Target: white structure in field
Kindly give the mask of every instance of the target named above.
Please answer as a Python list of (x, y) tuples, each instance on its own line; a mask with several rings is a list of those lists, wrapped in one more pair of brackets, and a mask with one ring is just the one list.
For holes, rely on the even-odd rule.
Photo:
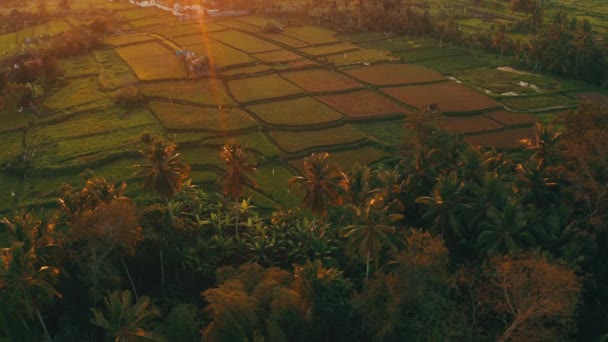
[(156, 7), (165, 11), (171, 12), (178, 17), (188, 19), (194, 19), (198, 16), (202, 16), (206, 15), (219, 17), (224, 16), (240, 16), (249, 14), (249, 11), (243, 10), (220, 11), (216, 9), (206, 9), (200, 5), (188, 5), (184, 6), (179, 3), (175, 3), (172, 8), (163, 3), (165, 1), (159, 0), (129, 0), (130, 3), (141, 7)]

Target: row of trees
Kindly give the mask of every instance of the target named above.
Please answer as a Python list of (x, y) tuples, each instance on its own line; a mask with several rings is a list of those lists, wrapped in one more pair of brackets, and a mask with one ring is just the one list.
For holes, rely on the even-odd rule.
[(586, 103), (575, 112), (562, 117), (563, 132), (538, 125), (536, 138), (525, 141), (525, 151), (512, 155), (469, 148), (459, 137), (443, 133), (435, 117), (427, 113), (409, 115), (407, 127), (416, 133), (409, 150), (397, 164), (371, 169), (362, 165), (339, 171), (328, 153), (316, 153), (305, 160), (304, 172), (289, 182), (302, 191), (304, 211), (280, 209), (270, 215), (259, 212), (243, 194), (245, 186), (255, 186), (255, 164), (242, 146), (226, 145), (220, 153), (224, 161), (223, 194), (212, 196), (192, 187), (188, 180), (190, 170), (172, 144), (153, 139), (142, 153), (146, 162), (141, 165), (144, 189), (158, 194), (158, 200), (143, 199), (137, 204), (125, 197), (126, 183), (114, 185), (99, 177), (91, 177), (82, 189), (63, 188), (58, 210), (21, 214), (3, 220), (12, 246), (2, 252), (0, 267), (0, 331), (13, 340), (28, 340), (46, 336), (59, 340), (108, 339), (129, 340), (135, 336), (148, 339), (197, 340), (201, 335), (210, 340), (352, 340), (357, 339), (416, 340), (485, 339), (520, 340), (597, 339), (604, 331), (607, 273), (603, 264), (608, 187), (606, 161), (608, 110)]
[[(421, 39), (432, 37), (438, 40), (441, 47), (447, 42), (461, 46), (494, 50), (509, 57), (508, 61), (519, 67), (571, 77), (576, 77), (591, 83), (602, 85), (608, 84), (608, 51), (600, 38), (596, 36), (591, 25), (587, 20), (579, 21), (575, 18), (570, 19), (565, 12), (560, 11), (547, 23), (543, 25), (543, 4), (534, 0), (513, 0), (511, 4), (512, 10), (526, 14), (526, 22), (510, 25), (498, 24), (492, 31), (480, 30), (471, 33), (462, 31), (451, 14), (433, 13), (426, 9), (393, 1), (360, 1), (358, 9), (348, 4), (340, 7), (340, 2), (320, 2), (310, 10), (310, 16), (341, 31), (368, 30), (378, 32), (391, 33)], [(522, 29), (531, 39), (511, 39), (512, 33), (522, 33)]]

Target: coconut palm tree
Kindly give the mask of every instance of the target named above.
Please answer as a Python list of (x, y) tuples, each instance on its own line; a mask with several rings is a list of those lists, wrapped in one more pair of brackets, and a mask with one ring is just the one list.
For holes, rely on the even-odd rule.
[(147, 150), (139, 151), (142, 155), (149, 163), (145, 165), (140, 165), (145, 175), (143, 186), (144, 191), (158, 193), (163, 200), (167, 201), (181, 191), (184, 181), (189, 177), (190, 171), (190, 166), (183, 162), (179, 153), (176, 152), (176, 145), (165, 142), (159, 139), (155, 139), (151, 144)]
[(226, 167), (223, 177), (224, 181), (223, 193), (230, 196), (233, 202), (230, 206), (234, 209), (235, 215), (235, 235), (238, 240), (239, 216), (241, 212), (242, 205), (248, 206), (249, 200), (239, 203), (239, 200), (242, 195), (244, 186), (259, 187), (253, 177), (257, 167), (256, 163), (249, 162), (250, 157), (246, 150), (237, 144), (225, 144), (219, 156), (224, 160)]
[(56, 297), (61, 298), (61, 294), (52, 286), (52, 279), (57, 277), (60, 272), (58, 268), (46, 265), (40, 266), (40, 259), (37, 255), (34, 247), (26, 248), (23, 242), (14, 241), (9, 248), (0, 257), (0, 301), (2, 308), (11, 310), (8, 317), (9, 318), (22, 320), (18, 324), (26, 324), (24, 320), (33, 318), (34, 313), (41, 324), (46, 340), (52, 341), (40, 311), (44, 302)]
[(535, 137), (532, 139), (527, 138), (519, 141), (526, 146), (526, 149), (534, 152), (530, 159), (537, 162), (537, 170), (544, 170), (544, 168), (553, 164), (551, 158), (556, 155), (556, 148), (562, 134), (561, 130), (557, 130), (550, 126), (549, 127), (545, 126), (541, 123), (536, 123), (535, 128)]
[(118, 290), (111, 293), (104, 298), (104, 307), (103, 311), (96, 308), (92, 308), (93, 316), (91, 323), (104, 329), (107, 336), (111, 338), (116, 342), (123, 342), (135, 340), (165, 341), (164, 338), (142, 328), (145, 323), (160, 316), (160, 312), (151, 302), (149, 297), (142, 296), (133, 305), (133, 298), (130, 291), (122, 291)]
[(452, 172), (446, 175), (441, 175), (437, 178), (437, 182), (433, 188), (431, 196), (421, 196), (416, 199), (416, 203), (420, 203), (429, 206), (422, 216), (422, 220), (431, 223), (431, 229), (434, 233), (439, 234), (447, 243), (451, 242), (446, 239), (447, 234), (455, 238), (459, 238), (460, 234), (461, 219), (464, 213), (471, 210), (472, 206), (466, 197), (466, 183), (461, 181), (458, 177), (457, 173)]
[(533, 240), (532, 236), (528, 231), (528, 224), (527, 219), (521, 207), (514, 201), (509, 201), (502, 210), (497, 209), (493, 207), (489, 208), (487, 212), (488, 221), (480, 223), (479, 227), (481, 230), (476, 242), (478, 248), (481, 253), (490, 255), (496, 253), (517, 253), (525, 246), (530, 244)]
[[(0, 308), (0, 321), (10, 322), (3, 319), (17, 319), (22, 321), (18, 324), (27, 326), (25, 320), (33, 318), (35, 314), (43, 329), (45, 338), (50, 341), (51, 339), (40, 311), (43, 304), (54, 297), (61, 297), (60, 293), (54, 288), (53, 281), (60, 273), (59, 268), (51, 265), (49, 260), (41, 255), (50, 255), (50, 252), (55, 245), (53, 235), (54, 223), (41, 221), (28, 214), (17, 217), (12, 221), (5, 218), (0, 221), (6, 228), (12, 246), (0, 252)], [(9, 336), (8, 331), (13, 328), (8, 324), (3, 324), (0, 328)]]
[(358, 217), (361, 219), (362, 223), (348, 226), (342, 229), (341, 233), (348, 241), (348, 246), (350, 250), (358, 252), (359, 256), (365, 260), (366, 268), (366, 282), (369, 278), (370, 266), (370, 262), (373, 258), (377, 265), (382, 246), (388, 239), (388, 234), (395, 233), (395, 228), (391, 223), (403, 217), (402, 215), (390, 214), (389, 209), (384, 203), (376, 198), (374, 198), (367, 203), (364, 208), (356, 208)]
[(243, 190), (243, 186), (250, 186), (257, 187), (257, 184), (253, 178), (257, 165), (249, 161), (250, 157), (246, 150), (237, 144), (225, 144), (219, 156), (225, 161), (226, 169), (223, 176), (224, 184), (223, 191), (225, 195), (229, 195), (235, 202), (242, 196)]
[(333, 204), (340, 203), (341, 199), (339, 194), (340, 184), (345, 175), (332, 163), (329, 160), (330, 155), (327, 151), (322, 153), (312, 153), (310, 157), (304, 159), (304, 176), (293, 176), (289, 181), (289, 185), (298, 185), (300, 189), (305, 191), (305, 195), (302, 203), (305, 208), (309, 209), (315, 214), (325, 217), (327, 213), (327, 204)]

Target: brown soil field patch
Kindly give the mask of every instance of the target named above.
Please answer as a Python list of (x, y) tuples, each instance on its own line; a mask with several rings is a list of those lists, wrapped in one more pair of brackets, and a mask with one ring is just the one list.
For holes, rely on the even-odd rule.
[(475, 135), (466, 137), (465, 141), (472, 145), (485, 147), (506, 148), (519, 148), (523, 146), (518, 142), (525, 138), (533, 138), (535, 135), (534, 127), (527, 127), (525, 128), (521, 128), (513, 129), (497, 132)]
[(368, 83), (381, 86), (385, 85), (418, 83), (440, 81), (445, 79), (441, 74), (431, 69), (409, 64), (382, 64), (345, 71), (350, 75), (355, 77)]
[(445, 83), (415, 86), (405, 86), (392, 88), (382, 89), (382, 91), (400, 101), (421, 109), (430, 104), (439, 104), (439, 109), (443, 112), (467, 112), (478, 111), (491, 108), (498, 107), (498, 103), (489, 97), (479, 93), (467, 87), (454, 82), (443, 82)]
[(578, 99), (582, 101), (588, 101), (602, 105), (608, 105), (608, 96), (600, 94), (601, 93), (595, 93), (591, 92), (593, 93), (580, 93), (575, 95), (577, 99)]
[(364, 140), (366, 138), (362, 133), (351, 126), (347, 125), (321, 130), (297, 132), (275, 131), (270, 131), (270, 135), (280, 148), (287, 153), (297, 153), (308, 149), (315, 148), (352, 143)]
[(386, 116), (399, 113), (408, 113), (407, 109), (380, 95), (370, 90), (362, 90), (343, 94), (318, 96), (317, 99), (351, 118), (361, 119), (362, 118), (372, 118)]
[(342, 114), (334, 110), (311, 97), (306, 97), (291, 100), (267, 103), (247, 107), (247, 109), (254, 113), (264, 121), (269, 124), (276, 125), (296, 126), (322, 124), (336, 121), (343, 118)]
[(362, 86), (358, 82), (348, 77), (336, 72), (332, 72), (324, 69), (316, 69), (314, 70), (307, 70), (294, 72), (284, 73), (281, 76), (285, 78), (300, 87), (309, 92), (317, 92), (336, 91), (357, 88)]
[(533, 124), (538, 121), (536, 117), (530, 114), (514, 113), (506, 111), (498, 111), (484, 114), (485, 116), (497, 121), (507, 126)]
[(445, 130), (451, 133), (460, 134), (473, 133), (496, 130), (502, 128), (503, 125), (482, 115), (477, 115), (473, 116), (451, 117), (441, 117), (441, 123)]
[(184, 105), (153, 101), (149, 104), (151, 109), (162, 123), (164, 127), (170, 130), (193, 130), (195, 129), (224, 132), (252, 128), (257, 126), (257, 122), (247, 113), (239, 109), (235, 109), (225, 108), (221, 109), (215, 108), (201, 108)]

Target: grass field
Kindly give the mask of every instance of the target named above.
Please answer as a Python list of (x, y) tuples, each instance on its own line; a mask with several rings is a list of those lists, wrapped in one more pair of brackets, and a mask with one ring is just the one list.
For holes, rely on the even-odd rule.
[(254, 75), (257, 73), (262, 73), (267, 72), (273, 70), (272, 68), (264, 64), (257, 64), (257, 65), (238, 68), (234, 68), (229, 70), (221, 71), (221, 74), (229, 76), (248, 76)]
[(308, 45), (310, 44), (305, 41), (301, 40), (291, 37), (278, 33), (260, 33), (260, 37), (261, 36), (274, 41), (281, 44), (286, 45), (293, 48), (298, 48), (303, 47)]
[(257, 122), (252, 119), (248, 114), (239, 109), (235, 109), (225, 108), (221, 109), (215, 108), (201, 108), (171, 103), (153, 101), (149, 104), (151, 109), (162, 123), (164, 127), (170, 130), (197, 130), (224, 132), (247, 129), (252, 129), (257, 127)]
[(326, 147), (335, 145), (346, 144), (357, 142), (364, 140), (365, 136), (360, 132), (351, 126), (347, 125), (321, 130), (296, 132), (278, 131), (270, 131), (270, 136), (285, 153), (296, 153), (317, 147)]
[(580, 81), (560, 78), (548, 75), (505, 71), (493, 68), (481, 68), (477, 69), (471, 69), (457, 72), (452, 75), (466, 84), (482, 89), (486, 89), (497, 95), (506, 94), (520, 95), (572, 90), (589, 88), (592, 86)]
[(269, 141), (267, 137), (261, 132), (254, 132), (251, 133), (226, 137), (216, 137), (205, 140), (203, 145), (209, 145), (216, 146), (218, 149), (226, 143), (239, 144), (248, 150), (253, 150), (258, 155), (258, 159), (265, 159), (279, 157), (279, 151), (277, 147)]
[(231, 92), (238, 102), (247, 102), (264, 99), (275, 98), (298, 94), (303, 91), (277, 75), (270, 75), (253, 78), (234, 80), (228, 82), (228, 86)]
[(2, 141), (2, 149), (0, 149), (0, 164), (8, 163), (13, 163), (18, 156), (22, 153), (23, 149), (22, 140), (23, 136), (23, 132), (17, 131), (18, 132), (0, 133), (0, 141)]
[(50, 91), (45, 103), (49, 108), (58, 109), (71, 106), (82, 103), (98, 101), (108, 97), (109, 95), (99, 90), (99, 87), (97, 77), (93, 76), (90, 77), (75, 79), (68, 81), (66, 85), (54, 88)]
[(391, 55), (390, 51), (376, 50), (367, 49), (358, 50), (349, 52), (326, 56), (327, 60), (333, 63), (337, 66), (360, 65), (367, 63), (386, 62), (396, 61), (400, 58)]
[(100, 64), (96, 60), (93, 54), (87, 53), (82, 55), (73, 57), (66, 59), (62, 59), (58, 60), (58, 65), (64, 72), (64, 77), (69, 78), (81, 77), (87, 75), (96, 75), (100, 70)]
[(254, 33), (260, 32), (262, 30), (261, 27), (244, 22), (237, 19), (231, 19), (227, 20), (223, 20), (218, 22), (218, 24), (227, 28), (242, 30)]
[(154, 38), (146, 34), (134, 34), (130, 35), (127, 35), (109, 38), (105, 40), (104, 39), (104, 43), (117, 47), (125, 45), (135, 44), (139, 43), (148, 42), (154, 40)]
[(434, 103), (439, 105), (439, 109), (443, 112), (473, 112), (498, 107), (498, 104), (492, 99), (471, 89), (454, 82), (445, 82), (436, 84), (415, 86), (404, 86), (392, 88), (386, 88), (381, 91), (404, 103), (415, 107), (421, 109), (430, 104)]
[(382, 64), (345, 71), (350, 75), (368, 83), (381, 86), (386, 85), (420, 83), (441, 81), (445, 79), (440, 73), (426, 68), (408, 64)]
[(341, 42), (339, 43), (326, 45), (307, 47), (305, 47), (298, 50), (304, 53), (313, 56), (318, 56), (329, 55), (344, 52), (351, 51), (360, 49), (356, 45), (346, 42)]
[(254, 54), (252, 56), (261, 61), (265, 63), (274, 63), (287, 62), (302, 59), (303, 57), (293, 52), (286, 50), (282, 49), (280, 50), (267, 52)]
[(288, 180), (294, 176), (286, 167), (278, 166), (265, 166), (258, 169), (256, 173), (256, 180), (259, 186), (260, 191), (262, 191), (266, 193), (277, 202), (282, 204), (288, 208), (294, 208), (300, 205), (302, 196), (293, 189), (288, 186)]
[(152, 114), (147, 108), (143, 108), (131, 110), (118, 110), (114, 107), (106, 107), (104, 111), (95, 111), (87, 112), (56, 124), (32, 128), (28, 135), (28, 139), (33, 139), (37, 141), (46, 141), (51, 144), (60, 140), (100, 134), (107, 134), (124, 129), (128, 129), (136, 127), (153, 125), (156, 124), (156, 120)]
[(494, 60), (486, 58), (467, 55), (458, 55), (439, 58), (416, 62), (418, 65), (433, 69), (445, 74), (450, 74), (457, 71), (467, 69), (490, 66), (494, 64), (499, 65), (498, 60)]
[(116, 52), (124, 59), (134, 71), (137, 76), (140, 80), (156, 80), (170, 78), (181, 78), (186, 77), (186, 70), (182, 61), (171, 51), (164, 46), (157, 42), (148, 42), (139, 44), (116, 48)]
[(257, 53), (280, 50), (280, 47), (277, 46), (266, 41), (238, 31), (233, 31), (223, 31), (209, 34), (210, 38), (214, 39), (234, 48), (241, 50), (248, 53)]
[(75, 167), (81, 165), (86, 165), (114, 153), (132, 152), (135, 153), (144, 146), (140, 143), (140, 136), (142, 132), (146, 131), (150, 133), (154, 136), (164, 136), (163, 130), (157, 124), (120, 130), (111, 134), (101, 134), (70, 139), (62, 139), (53, 143), (49, 143), (41, 135), (39, 139), (29, 139), (31, 148), (36, 153), (32, 160), (32, 164), (36, 167), (43, 167), (47, 166), (58, 167)]
[(354, 123), (351, 125), (368, 136), (368, 139), (377, 141), (387, 145), (393, 146), (398, 145), (403, 143), (406, 136), (405, 127), (405, 118), (402, 117), (391, 120), (385, 120), (376, 122)]
[(509, 97), (500, 98), (499, 101), (505, 106), (513, 110), (524, 111), (535, 110), (533, 111), (544, 110), (553, 108), (568, 107), (575, 106), (577, 103), (577, 99), (563, 95), (541, 95), (539, 96)]
[(416, 48), (420, 45), (418, 45), (412, 41), (408, 41), (404, 39), (384, 39), (378, 40), (369, 41), (358, 43), (358, 45), (364, 48), (369, 49), (387, 50), (396, 51), (406, 50)]
[(399, 52), (395, 52), (394, 55), (398, 57), (402, 60), (407, 63), (419, 61), (429, 60), (441, 57), (452, 57), (456, 55), (464, 53), (464, 51), (457, 49), (442, 48), (428, 47), (423, 47)]
[(401, 116), (409, 110), (382, 96), (370, 90), (360, 90), (362, 91), (351, 92), (343, 94), (318, 96), (317, 99), (349, 117), (354, 119), (373, 118), (388, 116)]
[(218, 42), (209, 41), (211, 42), (205, 44), (187, 45), (186, 48), (200, 55), (208, 56), (211, 64), (221, 68), (231, 67), (255, 63), (255, 59), (251, 57), (247, 54)]
[(298, 127), (300, 126), (324, 124), (340, 120), (344, 117), (339, 113), (316, 100), (310, 97), (304, 97), (304, 98), (260, 104), (248, 107), (247, 109), (256, 114), (263, 121), (271, 125)]
[(300, 26), (298, 27), (289, 27), (285, 28), (283, 34), (288, 36), (305, 42), (311, 44), (325, 44), (339, 41), (335, 37), (336, 32), (323, 28), (316, 26)]
[(138, 80), (128, 64), (123, 60), (111, 49), (100, 49), (93, 52), (95, 59), (99, 65), (98, 83), (100, 90), (105, 91), (114, 90), (120, 87), (136, 84)]
[(232, 104), (233, 100), (227, 93), (224, 85), (220, 80), (209, 78), (203, 78), (205, 79), (193, 80), (165, 81), (142, 84), (139, 86), (140, 90), (145, 96), (156, 97), (163, 97), (169, 99), (177, 99), (199, 104), (212, 105), (225, 105)]
[(325, 69), (312, 69), (310, 70), (283, 73), (281, 76), (308, 92), (321, 92), (338, 91), (362, 87), (360, 83), (340, 73), (329, 71)]

